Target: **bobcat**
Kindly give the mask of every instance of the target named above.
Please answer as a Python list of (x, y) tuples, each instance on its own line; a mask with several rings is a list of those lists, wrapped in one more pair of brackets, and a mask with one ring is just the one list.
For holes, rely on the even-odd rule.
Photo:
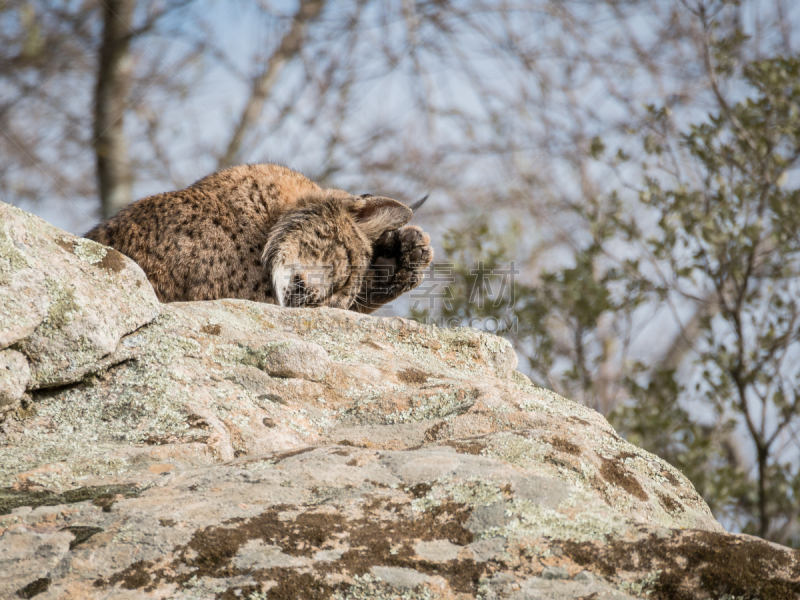
[(405, 226), (412, 216), (412, 209), (393, 199), (365, 194), (357, 197), (339, 189), (324, 189), (301, 174), (283, 166), (271, 164), (254, 164), (233, 167), (210, 175), (181, 190), (154, 195), (132, 203), (115, 216), (91, 229), (85, 236), (114, 248), (140, 264), (162, 302), (239, 298), (288, 306), (327, 306), (369, 313), (417, 286), (433, 256), (429, 236), (416, 226)]

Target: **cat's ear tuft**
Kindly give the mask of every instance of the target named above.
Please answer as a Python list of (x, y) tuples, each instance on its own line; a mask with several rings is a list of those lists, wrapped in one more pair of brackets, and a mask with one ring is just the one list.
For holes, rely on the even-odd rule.
[(412, 216), (412, 210), (398, 201), (385, 197), (361, 197), (354, 200), (349, 208), (357, 225), (367, 236), (371, 241), (375, 241), (386, 231), (397, 229), (409, 222)]

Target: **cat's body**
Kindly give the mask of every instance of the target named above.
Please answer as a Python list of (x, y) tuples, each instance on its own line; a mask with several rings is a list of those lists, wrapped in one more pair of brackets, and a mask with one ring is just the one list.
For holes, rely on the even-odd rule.
[(160, 194), (139, 200), (85, 234), (89, 238), (114, 248), (136, 261), (143, 269), (162, 302), (236, 298), (298, 306), (324, 305), (369, 312), (418, 285), (433, 255), (428, 236), (417, 227), (405, 225), (411, 217), (411, 209), (389, 198), (353, 196), (343, 190), (325, 189), (295, 171), (278, 165), (258, 164), (230, 168), (208, 176), (182, 190)]

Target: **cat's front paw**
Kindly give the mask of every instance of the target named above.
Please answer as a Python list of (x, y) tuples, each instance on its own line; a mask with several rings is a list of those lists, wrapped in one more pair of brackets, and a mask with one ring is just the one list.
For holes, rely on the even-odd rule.
[(424, 272), (433, 259), (434, 252), (430, 245), (430, 237), (417, 226), (405, 226), (398, 229), (385, 232), (374, 244), (371, 264), (364, 278), (364, 283), (357, 299), (356, 310), (369, 313), (379, 308), (420, 284), (424, 276)]
[(394, 275), (395, 281), (406, 291), (413, 289), (422, 281), (425, 270), (433, 259), (433, 250), (430, 246), (430, 236), (417, 226), (406, 226), (391, 232), (395, 234), (394, 257), (397, 266)]
[(433, 259), (433, 250), (430, 246), (430, 236), (417, 226), (406, 226), (386, 232), (374, 244), (371, 268), (371, 291), (381, 296), (380, 302), (384, 303), (417, 286), (422, 281), (425, 270)]

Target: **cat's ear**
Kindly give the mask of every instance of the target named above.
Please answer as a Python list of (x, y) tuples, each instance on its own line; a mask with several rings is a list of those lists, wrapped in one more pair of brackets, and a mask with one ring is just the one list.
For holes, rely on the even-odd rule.
[(412, 209), (397, 201), (386, 197), (375, 197), (367, 195), (363, 197), (355, 198), (348, 207), (357, 225), (367, 236), (371, 241), (375, 241), (386, 231), (397, 229), (409, 222), (412, 216)]

